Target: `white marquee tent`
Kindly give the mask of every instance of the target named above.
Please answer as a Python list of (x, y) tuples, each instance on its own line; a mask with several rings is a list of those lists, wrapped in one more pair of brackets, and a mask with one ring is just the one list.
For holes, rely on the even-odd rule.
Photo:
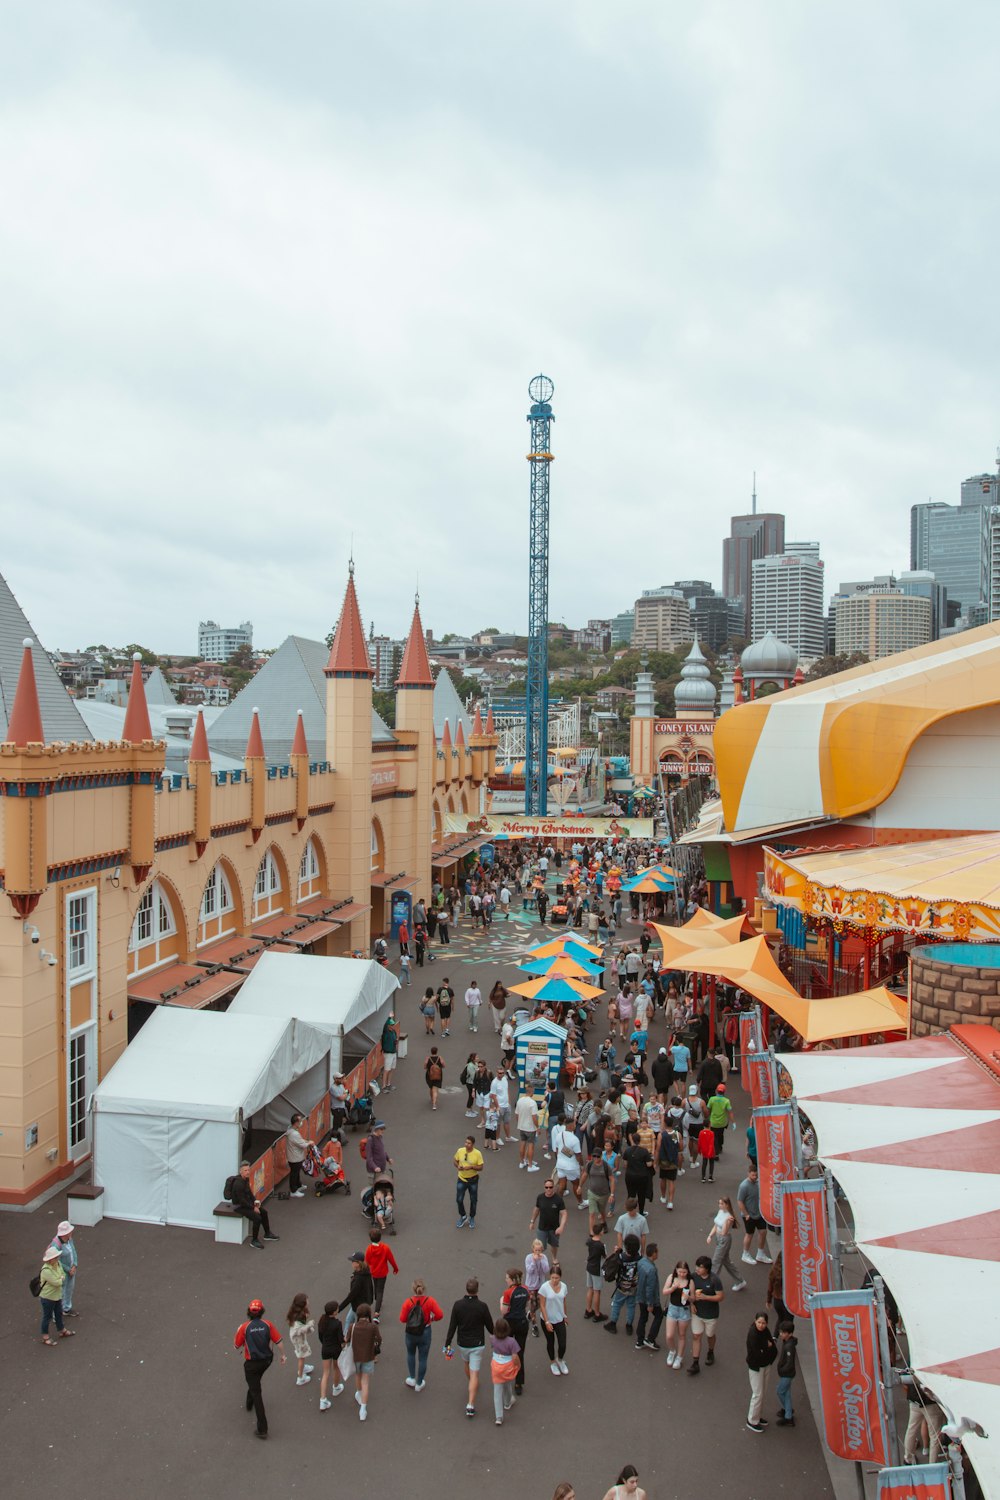
[[(96, 1089), (94, 1097), (94, 1181), (104, 1188), (105, 1215), (140, 1222), (211, 1228), (226, 1177), (239, 1169), (244, 1125), (253, 1117), (280, 1130), (294, 1107), (307, 1111), (322, 1095), (329, 1080), (330, 1034), (300, 1021), (208, 1011), (190, 1011), (165, 1006), (157, 1009)], [(270, 1113), (277, 1099), (279, 1123)]]
[(393, 1007), (399, 980), (376, 961), (270, 952), (263, 954), (235, 997), (228, 1013), (232, 1015), (295, 1019), (326, 1032), (330, 1046), (331, 1072), (338, 1072), (368, 1052), (379, 1041), (384, 1023)]

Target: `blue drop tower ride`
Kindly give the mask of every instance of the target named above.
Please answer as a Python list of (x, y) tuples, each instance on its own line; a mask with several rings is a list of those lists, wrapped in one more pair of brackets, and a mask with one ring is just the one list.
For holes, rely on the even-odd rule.
[(531, 379), (528, 389), (532, 404), (527, 418), (531, 429), (530, 451), (527, 457), (531, 465), (530, 496), (528, 653), (526, 689), (525, 768), (525, 813), (543, 815), (547, 812), (548, 723), (548, 592), (549, 570), (549, 467), (554, 458), (550, 448), (550, 426), (554, 418), (550, 404), (554, 389), (553, 381), (543, 373)]

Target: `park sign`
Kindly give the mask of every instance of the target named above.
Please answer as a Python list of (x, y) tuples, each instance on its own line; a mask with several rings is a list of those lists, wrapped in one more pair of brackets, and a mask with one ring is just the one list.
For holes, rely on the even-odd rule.
[(475, 816), (459, 813), (447, 813), (444, 819), (444, 831), (447, 836), (484, 834), (491, 839), (527, 839), (562, 840), (580, 842), (633, 838), (649, 840), (653, 838), (653, 820), (641, 818), (563, 814), (558, 816), (532, 815), (515, 813)]

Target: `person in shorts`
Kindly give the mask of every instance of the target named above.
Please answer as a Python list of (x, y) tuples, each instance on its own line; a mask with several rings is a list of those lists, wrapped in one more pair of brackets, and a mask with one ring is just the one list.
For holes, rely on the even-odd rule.
[(466, 1284), (466, 1294), (453, 1305), (445, 1341), (445, 1354), (451, 1355), (453, 1337), (457, 1334), (457, 1349), (464, 1363), (468, 1378), (468, 1389), (466, 1415), (471, 1418), (475, 1416), (475, 1405), (479, 1382), (479, 1376), (486, 1345), (486, 1335), (494, 1331), (493, 1318), (488, 1306), (479, 1297), (479, 1281), (471, 1277)]
[[(440, 1018), (442, 1035), (446, 1036), (450, 1035), (450, 1025), (454, 1000), (454, 992), (450, 985), (448, 977), (444, 976), (442, 983), (438, 988), (436, 1000), (438, 1014)], [(433, 1021), (430, 1029), (433, 1030)]]
[(484, 1128), (485, 1140), (485, 1151), (496, 1151), (500, 1149), (497, 1141), (498, 1131), (500, 1124), (500, 1112), (496, 1094), (491, 1092), (485, 1115), (485, 1124)]
[[(744, 1241), (741, 1259), (746, 1264), (772, 1264), (772, 1259), (767, 1252), (767, 1223), (760, 1213), (760, 1197), (757, 1167), (751, 1165), (738, 1190), (737, 1201), (744, 1225)], [(758, 1248), (755, 1256), (751, 1253), (755, 1234), (757, 1236)]]
[(725, 1295), (721, 1279), (713, 1273), (711, 1259), (703, 1255), (696, 1259), (692, 1280), (691, 1301), (692, 1363), (688, 1369), (688, 1375), (697, 1375), (700, 1371), (700, 1356), (703, 1338), (707, 1341), (706, 1366), (715, 1364), (715, 1345), (718, 1328), (720, 1305)]
[(568, 1216), (564, 1198), (555, 1191), (555, 1180), (549, 1177), (544, 1184), (543, 1193), (538, 1196), (529, 1223), (529, 1230), (535, 1231), (537, 1224), (537, 1235), (544, 1245), (549, 1245), (558, 1253), (560, 1237)]
[(532, 1095), (525, 1093), (518, 1098), (514, 1111), (519, 1140), (519, 1169), (525, 1169), (530, 1172), (537, 1172), (541, 1169), (534, 1162), (535, 1143), (537, 1138), (539, 1111), (537, 1102)]
[(599, 1323), (605, 1322), (606, 1316), (601, 1311), (601, 1298), (603, 1287), (602, 1269), (606, 1254), (602, 1229), (592, 1227), (586, 1240), (585, 1307), (584, 1318)]

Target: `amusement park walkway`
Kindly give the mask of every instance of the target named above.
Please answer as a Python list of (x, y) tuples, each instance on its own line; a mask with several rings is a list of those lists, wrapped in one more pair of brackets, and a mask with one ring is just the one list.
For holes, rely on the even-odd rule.
[[(744, 1429), (748, 1390), (744, 1360), (745, 1332), (765, 1293), (767, 1268), (746, 1268), (751, 1286), (723, 1303), (717, 1365), (695, 1378), (667, 1370), (664, 1353), (636, 1352), (623, 1327), (614, 1341), (582, 1318), (585, 1215), (571, 1209), (561, 1257), (571, 1297), (566, 1379), (550, 1376), (543, 1341), (529, 1339), (526, 1393), (501, 1429), (494, 1426), (487, 1371), (475, 1420), (466, 1420), (462, 1363), (442, 1358), (442, 1330), (436, 1326), (425, 1391), (417, 1395), (404, 1385), (405, 1357), (398, 1311), (413, 1276), (421, 1275), (446, 1312), (473, 1274), (495, 1310), (507, 1266), (521, 1263), (529, 1245), (528, 1218), (543, 1175), (518, 1172), (512, 1147), (487, 1158), (475, 1232), (455, 1230), (453, 1154), (465, 1136), (464, 1095), (454, 1079), (474, 1042), (492, 1064), (499, 1052), (485, 1004), (478, 1037), (468, 1036), (461, 997), (473, 974), (486, 995), (496, 976), (516, 983), (515, 963), (539, 927), (519, 914), (474, 937), (461, 922), (450, 952), (415, 974), (398, 1005), (410, 1051), (397, 1070), (398, 1089), (378, 1101), (397, 1172), (399, 1233), (391, 1243), (402, 1270), (387, 1289), (383, 1318), (384, 1348), (373, 1380), (368, 1422), (362, 1425), (349, 1388), (322, 1416), (318, 1411), (318, 1372), (303, 1389), (294, 1384), (294, 1363), (273, 1366), (264, 1382), (271, 1441), (255, 1443), (232, 1337), (250, 1297), (260, 1296), (279, 1327), (294, 1293), (307, 1291), (313, 1315), (348, 1291), (350, 1253), (368, 1243), (359, 1200), (364, 1178), (355, 1136), (345, 1152), (355, 1194), (271, 1203), (272, 1225), (282, 1238), (263, 1253), (215, 1244), (209, 1233), (110, 1221), (81, 1232), (77, 1336), (50, 1349), (38, 1342), (37, 1305), (26, 1287), (67, 1205), (61, 1194), (32, 1214), (0, 1214), (1, 1347), (0, 1444), (3, 1494), (144, 1497), (356, 1494), (413, 1500), (549, 1500), (559, 1479), (572, 1480), (579, 1500), (600, 1500), (625, 1462), (635, 1463), (650, 1500), (719, 1496), (734, 1500), (833, 1495), (802, 1380), (795, 1381), (797, 1427), (776, 1429), (773, 1381), (765, 1412), (772, 1424), (761, 1437)], [(688, 1174), (680, 1181), (673, 1215), (654, 1203), (650, 1219), (665, 1276), (674, 1258), (700, 1255), (720, 1190), (734, 1196), (745, 1160), (740, 1149), (747, 1106), (734, 1085), (740, 1131), (730, 1137), (715, 1191)], [(449, 1073), (435, 1119), (421, 1074), (425, 1049), (417, 996), (448, 973), (458, 1000), (451, 1038), (440, 1040)]]

